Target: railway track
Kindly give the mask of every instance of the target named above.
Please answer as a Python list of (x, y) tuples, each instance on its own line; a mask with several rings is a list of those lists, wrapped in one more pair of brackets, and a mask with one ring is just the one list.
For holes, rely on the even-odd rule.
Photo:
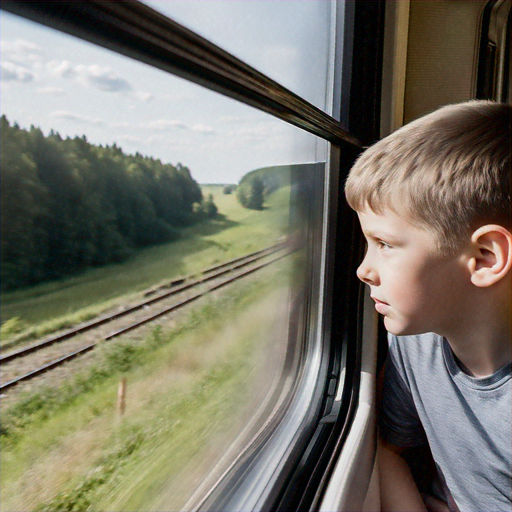
[[(214, 291), (250, 274), (284, 257), (293, 251), (285, 243), (281, 243), (256, 252), (207, 269), (200, 273), (178, 279), (145, 293), (145, 297), (152, 297), (115, 313), (98, 319), (24, 348), (1, 356), (2, 375), (7, 375), (8, 380), (0, 385), (0, 392), (3, 393), (21, 382), (26, 381), (60, 366), (94, 349), (99, 343), (111, 340), (151, 322)], [(123, 317), (123, 325), (112, 330), (110, 326)], [(158, 304), (162, 305), (157, 311), (147, 314), (147, 310)], [(10, 379), (9, 373), (19, 373), (18, 368), (23, 368), (22, 374)], [(182, 296), (180, 300), (167, 304), (168, 300), (178, 295)], [(32, 365), (25, 360), (32, 354), (36, 358)], [(43, 363), (37, 363), (39, 354), (45, 353), (42, 357)], [(133, 316), (132, 321), (126, 326), (126, 320)], [(32, 367), (29, 371), (24, 369), (27, 365)], [(282, 253), (270, 258), (278, 252)], [(12, 372), (7, 371), (10, 367)], [(68, 342), (61, 345), (63, 341)]]

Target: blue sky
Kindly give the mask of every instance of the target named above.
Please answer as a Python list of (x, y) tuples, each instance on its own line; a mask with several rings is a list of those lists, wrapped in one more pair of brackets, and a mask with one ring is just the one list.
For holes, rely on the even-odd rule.
[[(11, 122), (17, 121), (21, 127), (40, 126), (46, 134), (52, 128), (64, 136), (86, 135), (91, 143), (106, 144), (117, 143), (127, 153), (140, 152), (174, 164), (179, 162), (189, 167), (195, 179), (201, 183), (235, 183), (247, 172), (260, 166), (325, 160), (325, 144), (314, 137), (256, 110), (173, 76), (91, 44), (1, 11), (0, 18), (1, 56), (0, 108)], [(323, 109), (326, 87), (330, 2), (326, 0), (154, 0), (146, 3), (205, 37)]]

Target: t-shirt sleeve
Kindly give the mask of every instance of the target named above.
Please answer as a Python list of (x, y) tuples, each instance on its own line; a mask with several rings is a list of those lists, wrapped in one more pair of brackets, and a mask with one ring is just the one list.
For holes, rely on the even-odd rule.
[(406, 375), (402, 356), (396, 336), (389, 335), (390, 344), (384, 377), (381, 412), (379, 421), (381, 436), (391, 444), (401, 447), (412, 447), (421, 445), (427, 442), (426, 436), (416, 409)]

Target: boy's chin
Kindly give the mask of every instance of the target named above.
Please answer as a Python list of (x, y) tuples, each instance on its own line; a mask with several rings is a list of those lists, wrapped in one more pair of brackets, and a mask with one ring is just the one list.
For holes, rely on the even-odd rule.
[(416, 327), (412, 325), (397, 321), (396, 319), (391, 319), (384, 315), (384, 325), (387, 331), (391, 334), (398, 336), (416, 335), (423, 334), (430, 331)]

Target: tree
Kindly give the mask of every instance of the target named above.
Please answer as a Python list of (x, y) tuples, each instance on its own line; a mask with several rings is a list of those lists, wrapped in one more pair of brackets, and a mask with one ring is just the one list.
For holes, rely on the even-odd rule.
[(236, 189), (236, 185), (225, 185), (223, 189), (223, 194), (227, 195), (232, 194), (232, 192)]
[[(206, 218), (214, 218), (218, 212), (211, 196), (204, 202), (200, 187), (192, 177), (189, 169), (181, 164), (174, 166), (140, 154), (127, 155), (115, 144), (106, 147), (91, 145), (85, 135), (63, 140), (53, 129), (46, 137), (38, 127), (31, 126), (30, 130), (21, 129), (16, 123), (11, 127), (6, 117), (2, 115), (1, 122), (2, 234), (2, 290), (13, 289), (69, 275), (86, 268), (121, 261), (126, 258), (137, 248), (171, 241), (179, 237), (179, 228)], [(194, 209), (195, 204), (200, 206), (199, 216)]]
[(48, 197), (47, 190), (39, 179), (36, 165), (28, 149), (26, 132), (22, 131), (14, 126), (11, 128), (6, 118), (2, 115), (1, 124), (1, 145), (2, 149), (0, 159), (1, 183), (1, 224), (2, 248), (1, 283), (3, 291), (33, 283), (41, 279), (42, 267), (48, 252), (46, 231), (41, 227), (48, 212)]
[(250, 191), (247, 200), (247, 204), (249, 209), (259, 210), (263, 210), (264, 198), (264, 192), (265, 188), (262, 179), (256, 176), (251, 182), (250, 187)]
[(217, 216), (218, 212), (217, 206), (214, 203), (212, 194), (209, 194), (205, 202), (204, 203), (203, 210), (207, 218), (214, 218)]

